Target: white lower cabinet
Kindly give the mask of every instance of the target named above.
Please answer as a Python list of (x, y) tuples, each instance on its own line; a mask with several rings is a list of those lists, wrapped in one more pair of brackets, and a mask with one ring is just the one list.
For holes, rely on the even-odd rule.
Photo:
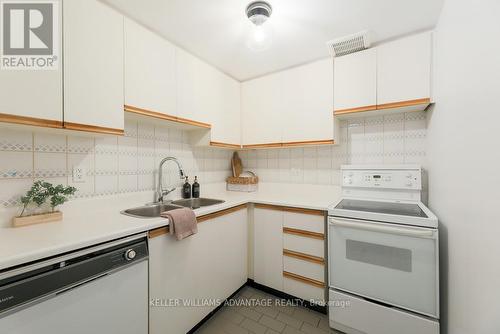
[(186, 333), (218, 305), (190, 306), (185, 304), (213, 298), (223, 300), (228, 297), (246, 282), (248, 277), (247, 266), (247, 212), (246, 207), (234, 212), (201, 222), (198, 226), (198, 233), (178, 242), (173, 236), (164, 234), (156, 236), (150, 234), (149, 244), (150, 256), (150, 334), (177, 333)]
[(323, 238), (325, 219), (322, 211), (307, 210), (269, 205), (256, 204), (253, 217), (254, 231), (254, 278), (255, 282), (303, 299), (317, 303), (323, 303), (325, 296), (325, 280), (324, 242)]
[(305, 300), (312, 303), (321, 304), (325, 301), (325, 288), (312, 285), (292, 278), (284, 277), (284, 287), (283, 291), (288, 294)]
[(324, 264), (317, 263), (301, 259), (288, 256), (283, 256), (283, 265), (284, 271), (297, 274), (321, 282), (325, 282), (325, 268)]
[(317, 239), (303, 236), (285, 233), (283, 239), (283, 244), (284, 248), (302, 253), (319, 257), (324, 257), (324, 240)]
[(278, 210), (258, 208), (257, 206), (254, 210), (254, 282), (273, 288), (282, 292), (283, 289), (283, 212)]

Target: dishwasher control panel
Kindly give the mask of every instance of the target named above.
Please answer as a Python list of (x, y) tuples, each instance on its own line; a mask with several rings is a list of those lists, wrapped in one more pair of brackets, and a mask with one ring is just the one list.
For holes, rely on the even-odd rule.
[(0, 274), (0, 318), (9, 313), (25, 305), (30, 304), (41, 298), (67, 291), (105, 275), (148, 258), (148, 246), (146, 237), (131, 237), (80, 250), (61, 256), (46, 260), (42, 260), (24, 267), (17, 268)]

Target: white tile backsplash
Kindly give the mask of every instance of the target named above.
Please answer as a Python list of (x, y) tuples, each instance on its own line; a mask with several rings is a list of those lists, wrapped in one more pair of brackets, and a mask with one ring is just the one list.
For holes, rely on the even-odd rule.
[(256, 172), (262, 182), (286, 182), (310, 184), (340, 184), (340, 165), (345, 164), (402, 164), (407, 163), (425, 165), (426, 153), (426, 112), (410, 112), (406, 113), (342, 120), (339, 127), (338, 145), (313, 147), (240, 151), (240, 155), (245, 169)]
[[(76, 197), (89, 197), (103, 195), (113, 195), (125, 192), (147, 191), (155, 188), (158, 164), (161, 159), (167, 156), (175, 156), (180, 160), (191, 182), (197, 174), (200, 183), (223, 182), (230, 173), (230, 161), (232, 151), (222, 149), (193, 147), (189, 144), (188, 132), (148, 122), (126, 119), (125, 124), (125, 136), (121, 137), (108, 136), (104, 137), (96, 137), (56, 133), (44, 131), (32, 131), (0, 128), (0, 206), (8, 207), (18, 205), (19, 199), (31, 185), (34, 180), (43, 179), (56, 184), (68, 184), (79, 188)], [(164, 171), (165, 181), (178, 186), (184, 183), (179, 178), (175, 164), (167, 164)], [(85, 183), (73, 182), (72, 172), (75, 167), (85, 167)]]

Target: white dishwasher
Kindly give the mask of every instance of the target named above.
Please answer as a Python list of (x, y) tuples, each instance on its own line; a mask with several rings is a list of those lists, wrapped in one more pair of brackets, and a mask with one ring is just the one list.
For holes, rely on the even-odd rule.
[(148, 334), (148, 248), (145, 234), (118, 240), (6, 271), (0, 274), (0, 333), (5, 334), (80, 334), (97, 333)]

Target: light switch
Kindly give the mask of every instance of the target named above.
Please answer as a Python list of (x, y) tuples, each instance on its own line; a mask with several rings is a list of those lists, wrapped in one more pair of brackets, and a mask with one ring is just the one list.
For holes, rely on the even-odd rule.
[(86, 171), (84, 167), (74, 167), (73, 170), (73, 182), (78, 183), (84, 183), (85, 181), (85, 179)]

